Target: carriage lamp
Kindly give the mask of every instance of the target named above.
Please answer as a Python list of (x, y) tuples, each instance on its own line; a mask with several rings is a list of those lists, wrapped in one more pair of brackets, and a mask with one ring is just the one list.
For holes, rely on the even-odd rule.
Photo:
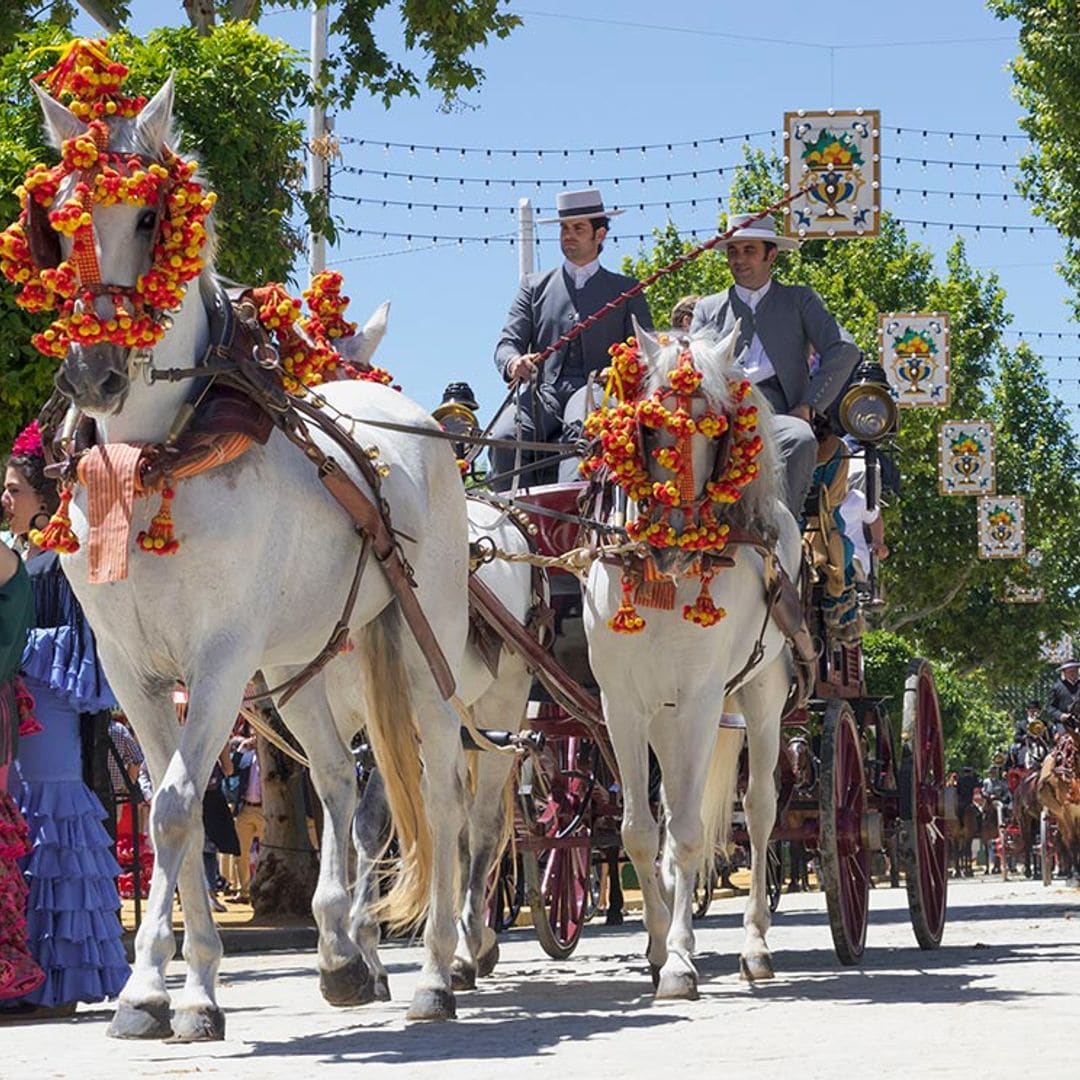
[[(474, 393), (467, 382), (453, 382), (447, 386), (443, 393), (442, 402), (433, 411), (432, 415), (446, 431), (452, 434), (467, 435), (475, 433), (478, 426), (476, 411), (479, 407)], [(468, 445), (463, 441), (454, 443), (455, 451), (458, 458), (464, 458)]]
[(842, 425), (848, 433), (861, 442), (873, 444), (883, 441), (895, 432), (898, 426), (898, 410), (892, 395), (883, 369), (879, 364), (864, 360), (856, 371), (856, 379), (846, 392), (840, 404), (839, 414)]

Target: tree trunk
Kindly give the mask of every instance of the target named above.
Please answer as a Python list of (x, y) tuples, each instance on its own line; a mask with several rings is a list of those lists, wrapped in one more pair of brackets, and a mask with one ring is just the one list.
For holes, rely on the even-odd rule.
[[(252, 905), (257, 916), (280, 915), (309, 915), (318, 873), (318, 858), (309, 838), (302, 790), (305, 782), (304, 769), (259, 735), (257, 745), (260, 764), (264, 769), (262, 776), (263, 809), (265, 832), (251, 889)], [(284, 726), (276, 713), (267, 712), (276, 732), (287, 738)]]
[(215, 24), (216, 16), (213, 0), (183, 0), (183, 6), (188, 16), (191, 26), (205, 36)]

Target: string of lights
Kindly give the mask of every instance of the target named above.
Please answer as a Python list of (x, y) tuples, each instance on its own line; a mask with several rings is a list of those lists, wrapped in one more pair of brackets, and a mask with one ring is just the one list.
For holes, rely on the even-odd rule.
[[(461, 156), (478, 155), (486, 158), (501, 157), (556, 157), (563, 158), (604, 155), (645, 154), (655, 151), (671, 152), (684, 148), (698, 149), (705, 146), (722, 146), (731, 142), (744, 142), (767, 137), (776, 141), (780, 133), (778, 129), (772, 129), (705, 137), (617, 146), (562, 148), (448, 146), (412, 142), (344, 136), (339, 137), (340, 144), (376, 148), (384, 151), (426, 152), (438, 157), (447, 154)], [(899, 126), (881, 128), (883, 136), (894, 135), (901, 140), (906, 135), (913, 135), (925, 140), (931, 137), (945, 137), (951, 142), (958, 138), (971, 138), (976, 143), (1000, 141), (1004, 146), (1013, 141), (1030, 142), (1025, 134), (969, 132)]]

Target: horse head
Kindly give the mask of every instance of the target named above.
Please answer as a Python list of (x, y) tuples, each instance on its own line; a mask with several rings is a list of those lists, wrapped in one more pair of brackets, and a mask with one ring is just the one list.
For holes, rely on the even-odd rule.
[[(711, 334), (688, 338), (657, 337), (635, 325), (635, 335), (647, 370), (642, 397), (655, 399), (666, 411), (668, 421), (654, 426), (643, 422), (641, 432), (643, 457), (655, 490), (671, 492), (675, 502), (665, 517), (679, 534), (689, 526), (705, 527), (713, 521), (774, 536), (779, 489), (778, 457), (768, 423), (756, 424), (758, 445), (744, 467), (739, 464), (741, 425), (759, 415), (764, 419), (771, 413), (766, 400), (743, 378), (734, 361), (739, 331), (738, 323), (732, 331), (720, 339)], [(694, 549), (661, 550), (657, 562), (666, 570), (675, 570), (697, 558)], [(682, 418), (693, 422), (681, 429)]]
[[(41, 199), (29, 194), (27, 212), (31, 254), (60, 315), (38, 343), (38, 348), (62, 359), (55, 385), (78, 408), (100, 420), (127, 409), (129, 422), (146, 400), (134, 376), (141, 365), (151, 366), (156, 352), (177, 350), (189, 360), (206, 346), (207, 320), (199, 289), (187, 289), (188, 281), (210, 273), (207, 264), (212, 248), (207, 217), (214, 200), (192, 178), (196, 166), (172, 151), (173, 82), (171, 77), (143, 107), (87, 120), (35, 85), (50, 141), (61, 152), (61, 164), (44, 174), (52, 186)], [(176, 386), (154, 394), (153, 418), (142, 417), (141, 426), (157, 429), (170, 421), (186, 389)], [(161, 436), (159, 430), (142, 432), (143, 437)]]

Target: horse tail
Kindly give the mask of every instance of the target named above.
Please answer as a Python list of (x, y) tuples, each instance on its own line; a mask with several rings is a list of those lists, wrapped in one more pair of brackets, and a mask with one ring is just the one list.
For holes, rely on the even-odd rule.
[(358, 651), (364, 668), (367, 735), (383, 781), (400, 851), (396, 877), (390, 890), (373, 905), (373, 917), (386, 923), (397, 932), (414, 926), (425, 916), (430, 900), (433, 848), (430, 828), (421, 794), (422, 770), (419, 735), (401, 644), (401, 618), (398, 604), (392, 603), (359, 633)]
[(702, 818), (704, 841), (699, 871), (702, 881), (707, 881), (714, 868), (717, 848), (727, 854), (729, 850), (729, 838), (732, 820), (732, 810), (736, 794), (739, 761), (743, 738), (743, 730), (720, 726), (709, 763), (702, 805)]

